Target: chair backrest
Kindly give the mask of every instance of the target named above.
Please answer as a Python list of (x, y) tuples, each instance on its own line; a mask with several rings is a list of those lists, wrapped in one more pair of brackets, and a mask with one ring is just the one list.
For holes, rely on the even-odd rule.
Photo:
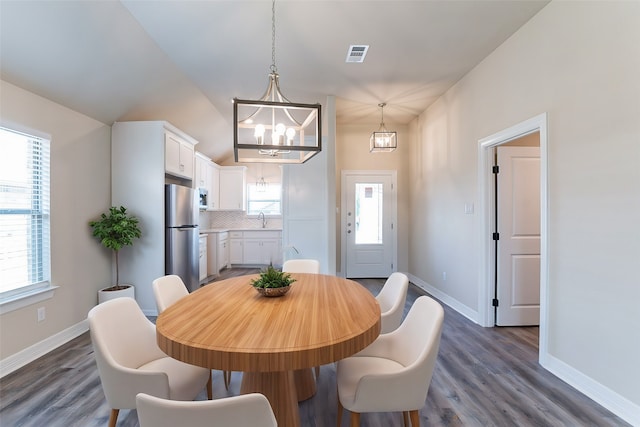
[(283, 263), (282, 271), (292, 273), (305, 273), (320, 274), (320, 264), (318, 260), (312, 259), (290, 259)]
[(104, 302), (92, 308), (88, 314), (89, 327), (97, 365), (105, 396), (112, 407), (124, 407), (114, 402), (121, 402), (122, 398), (118, 395), (122, 387), (122, 374), (123, 368), (135, 369), (149, 362), (167, 356), (159, 348), (156, 342), (156, 336), (155, 325), (147, 319), (134, 299), (126, 297), (122, 297)]
[(424, 399), (426, 395), (436, 361), (438, 352), (444, 317), (444, 310), (438, 302), (427, 296), (422, 296), (416, 299), (400, 327), (390, 334), (393, 338), (393, 344), (390, 349), (392, 358), (410, 370), (415, 371), (415, 375), (424, 386), (424, 397), (417, 397)]
[(376, 297), (381, 309), (381, 333), (387, 333), (396, 329), (400, 326), (404, 309), (409, 282), (408, 278), (405, 274), (398, 272), (394, 272), (389, 276), (380, 292)]
[(260, 427), (277, 427), (277, 423), (269, 402), (263, 394), (255, 393), (241, 395), (213, 400), (199, 401), (176, 401), (164, 399), (141, 393), (136, 396), (136, 404), (139, 422), (141, 427), (173, 427), (177, 426), (194, 427), (208, 427), (212, 426), (229, 427), (245, 426)]
[(176, 275), (166, 275), (152, 281), (152, 286), (155, 298), (158, 314), (162, 313), (167, 308), (183, 297), (189, 294), (189, 292), (181, 278)]

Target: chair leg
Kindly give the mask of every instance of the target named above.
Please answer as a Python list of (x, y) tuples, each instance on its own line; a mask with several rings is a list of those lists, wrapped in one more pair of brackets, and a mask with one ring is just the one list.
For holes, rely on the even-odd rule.
[(338, 406), (337, 413), (337, 427), (339, 427), (341, 426), (341, 422), (343, 411), (343, 407), (338, 396), (337, 401)]
[(419, 414), (418, 410), (413, 410), (409, 412), (409, 413), (411, 420), (411, 426), (414, 427), (420, 427), (420, 423)]
[(409, 427), (409, 415), (408, 411), (403, 411), (403, 426), (405, 427)]
[(212, 400), (213, 395), (212, 390), (212, 377), (211, 373), (210, 373), (206, 386), (208, 400)]
[(315, 369), (315, 375), (316, 381), (318, 377), (319, 379), (320, 370), (320, 366), (316, 366)]
[(118, 415), (119, 413), (119, 409), (112, 409), (110, 414), (108, 426), (111, 427), (116, 427)]
[(229, 388), (231, 377), (231, 371), (223, 371), (223, 375), (225, 387), (228, 392)]
[(351, 424), (350, 422), (351, 427), (359, 427), (360, 425), (360, 413), (355, 412), (351, 412)]

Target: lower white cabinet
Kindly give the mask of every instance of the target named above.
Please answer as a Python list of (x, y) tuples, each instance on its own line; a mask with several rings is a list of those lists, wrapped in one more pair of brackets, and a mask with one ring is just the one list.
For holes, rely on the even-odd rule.
[(199, 240), (199, 280), (201, 281), (207, 278), (208, 274), (207, 255), (207, 235), (200, 235)]
[(258, 230), (254, 231), (236, 231), (230, 232), (230, 264), (259, 265), (281, 265), (282, 261), (282, 254), (281, 231), (277, 230)]
[(208, 253), (207, 260), (207, 270), (209, 276), (217, 276), (221, 270), (229, 266), (229, 252), (228, 237), (229, 233), (225, 231), (213, 232), (208, 233), (207, 242)]
[(228, 267), (230, 263), (229, 258), (230, 258), (229, 245), (228, 232), (218, 233), (218, 250), (217, 257), (218, 255), (217, 263), (217, 267), (218, 271)]
[(230, 232), (229, 246), (230, 260), (230, 264), (243, 264), (243, 243), (242, 232)]

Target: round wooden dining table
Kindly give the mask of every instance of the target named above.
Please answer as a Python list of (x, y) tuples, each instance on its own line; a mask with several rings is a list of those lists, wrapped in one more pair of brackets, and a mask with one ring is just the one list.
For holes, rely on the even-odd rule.
[(376, 339), (380, 331), (380, 308), (374, 296), (364, 287), (353, 281), (329, 275), (290, 273), (295, 280), (287, 294), (280, 297), (263, 297), (249, 283), (259, 275), (239, 276), (208, 284), (181, 299), (158, 316), (156, 324), (158, 346), (169, 356), (187, 363), (213, 369), (243, 372), (241, 393), (259, 392), (265, 395), (270, 402), (280, 427), (300, 426), (298, 402), (315, 394), (315, 383), (312, 376), (311, 368), (346, 358), (366, 347)]

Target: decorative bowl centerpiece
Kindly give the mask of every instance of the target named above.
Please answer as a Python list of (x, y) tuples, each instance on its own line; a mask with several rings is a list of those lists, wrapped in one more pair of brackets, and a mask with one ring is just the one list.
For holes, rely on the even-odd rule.
[(263, 270), (258, 278), (251, 281), (251, 285), (261, 294), (267, 297), (274, 297), (281, 296), (287, 293), (290, 288), (291, 283), (295, 282), (295, 279), (291, 278), (290, 274), (278, 270), (269, 265), (266, 270)]

